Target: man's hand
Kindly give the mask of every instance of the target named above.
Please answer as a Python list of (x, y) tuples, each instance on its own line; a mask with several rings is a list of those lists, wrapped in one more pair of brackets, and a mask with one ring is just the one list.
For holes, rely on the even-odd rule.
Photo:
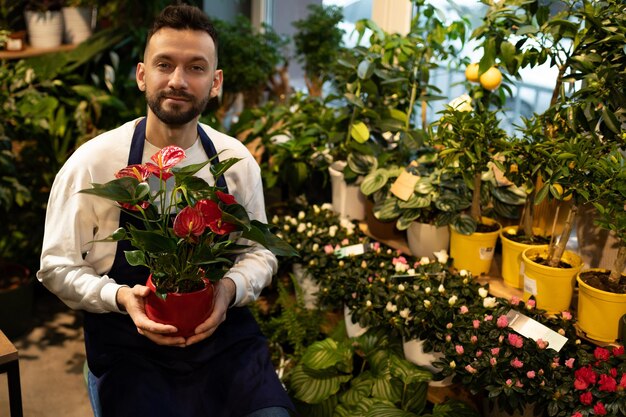
[(150, 291), (148, 287), (141, 285), (136, 285), (132, 288), (123, 286), (118, 289), (116, 296), (116, 300), (119, 306), (128, 313), (137, 328), (137, 331), (159, 345), (176, 346), (183, 347), (187, 344), (185, 338), (171, 335), (177, 331), (176, 326), (162, 324), (151, 320), (146, 316), (145, 309), (145, 297), (147, 297)]
[(186, 341), (187, 346), (198, 342), (212, 335), (220, 324), (225, 320), (228, 308), (235, 296), (236, 292), (236, 287), (234, 282), (228, 278), (223, 278), (215, 285), (214, 308), (209, 318), (195, 329), (195, 335), (189, 337)]

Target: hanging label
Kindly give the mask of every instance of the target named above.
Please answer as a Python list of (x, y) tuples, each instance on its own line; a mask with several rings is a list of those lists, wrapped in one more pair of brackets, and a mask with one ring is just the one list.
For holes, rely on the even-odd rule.
[(494, 247), (481, 247), (483, 248), (479, 248), (479, 255), (481, 260), (492, 260), (494, 255)]
[(536, 280), (530, 278), (524, 274), (524, 292), (528, 293), (532, 295), (537, 295), (537, 285)]
[(356, 244), (354, 245), (346, 246), (335, 250), (334, 253), (338, 258), (342, 258), (350, 256), (355, 256), (364, 254), (368, 249), (369, 245), (363, 244)]
[(391, 193), (403, 201), (407, 201), (414, 193), (415, 187), (420, 178), (419, 175), (416, 175), (409, 171), (417, 166), (417, 161), (412, 161), (407, 169), (402, 172), (397, 178), (392, 185), (390, 189)]
[(514, 330), (521, 335), (536, 341), (540, 339), (545, 342), (548, 342), (548, 348), (552, 349), (558, 352), (564, 346), (568, 339), (553, 330), (529, 317), (515, 310), (510, 310), (506, 316), (508, 320), (508, 327)]

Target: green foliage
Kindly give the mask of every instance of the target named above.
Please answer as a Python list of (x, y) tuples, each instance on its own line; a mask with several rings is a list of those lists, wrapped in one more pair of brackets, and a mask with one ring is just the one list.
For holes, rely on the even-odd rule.
[[(293, 37), (297, 57), (299, 62), (303, 63), (305, 73), (311, 83), (320, 84), (332, 73), (331, 67), (336, 60), (343, 45), (342, 39), (344, 31), (337, 26), (343, 19), (342, 9), (337, 6), (327, 6), (312, 4), (308, 6), (309, 14), (306, 19), (297, 20), (291, 24), (298, 30)], [(317, 86), (317, 87), (321, 94), (321, 86)]]

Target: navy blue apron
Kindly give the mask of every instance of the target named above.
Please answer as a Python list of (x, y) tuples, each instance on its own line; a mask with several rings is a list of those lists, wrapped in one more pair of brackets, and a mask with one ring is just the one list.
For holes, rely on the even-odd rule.
[[(199, 343), (183, 348), (158, 345), (138, 333), (129, 315), (113, 313), (100, 314), (85, 312), (84, 327), (87, 358), (89, 369), (98, 379), (98, 389), (103, 417), (147, 416), (156, 417), (237, 417), (246, 415), (258, 409), (275, 406), (293, 409), (293, 405), (277, 377), (271, 361), (267, 341), (247, 307), (233, 307), (228, 310), (226, 318), (213, 335)], [(132, 267), (126, 262), (124, 251), (132, 249), (129, 241), (118, 242), (114, 262), (109, 274), (117, 283), (132, 286), (138, 284), (145, 285), (149, 273), (146, 267)], [(146, 118), (136, 125), (129, 154), (128, 164), (141, 164), (145, 137)], [(217, 158), (215, 147), (203, 129), (198, 126), (198, 133), (208, 158)], [(136, 219), (122, 211), (120, 217), (120, 227)], [(224, 176), (215, 180), (217, 185), (227, 190)]]

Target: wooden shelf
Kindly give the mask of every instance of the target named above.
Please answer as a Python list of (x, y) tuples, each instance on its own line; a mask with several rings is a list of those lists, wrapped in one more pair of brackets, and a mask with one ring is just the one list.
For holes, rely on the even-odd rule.
[(42, 55), (50, 53), (61, 52), (69, 51), (74, 49), (78, 45), (74, 44), (64, 44), (57, 47), (51, 48), (33, 48), (29, 46), (22, 50), (18, 51), (8, 51), (4, 50), (0, 51), (0, 59), (19, 59)]

